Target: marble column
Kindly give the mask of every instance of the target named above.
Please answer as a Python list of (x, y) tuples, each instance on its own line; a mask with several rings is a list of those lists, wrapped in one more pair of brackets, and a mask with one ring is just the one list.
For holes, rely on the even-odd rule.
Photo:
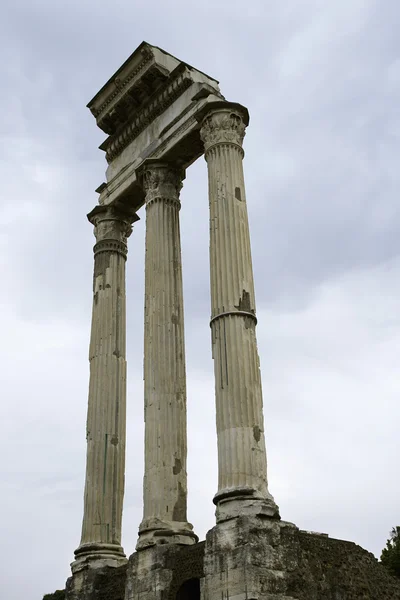
[(187, 522), (187, 479), (186, 386), (183, 299), (179, 214), (180, 206), (179, 193), (182, 186), (183, 173), (164, 164), (148, 161), (139, 172), (145, 194), (146, 218), (144, 359), (145, 436), (144, 515), (139, 529), (138, 550), (151, 546), (168, 543), (191, 544), (198, 541), (191, 524)]
[(87, 421), (87, 454), (83, 520), (81, 542), (75, 553), (75, 559), (71, 569), (76, 572), (87, 566), (118, 566), (127, 561), (121, 545), (121, 532), (125, 471), (126, 403), (126, 323), (125, 266), (127, 255), (127, 238), (131, 232), (131, 225), (138, 217), (111, 206), (97, 206), (87, 217), (93, 225), (96, 242), (94, 251), (93, 309), (89, 355), (90, 365), (89, 395)]
[(279, 517), (278, 508), (268, 490), (267, 479), (267, 461), (265, 444), (261, 379), (256, 337), (256, 311), (248, 219), (242, 159), (244, 155), (242, 144), (248, 119), (248, 111), (239, 105), (221, 101), (217, 107), (211, 108), (203, 117), (200, 134), (203, 141), (208, 169), (210, 217), (210, 242), (211, 314), (212, 348), (214, 361), (219, 474), (218, 491), (215, 497), (217, 522), (245, 514), (264, 514), (271, 517)]

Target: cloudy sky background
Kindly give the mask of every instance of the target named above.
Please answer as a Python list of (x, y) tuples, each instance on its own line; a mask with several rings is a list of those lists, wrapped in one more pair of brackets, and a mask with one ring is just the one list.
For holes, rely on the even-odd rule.
[[(399, 440), (400, 270), (399, 151), (400, 57), (398, 0), (289, 0), (129, 2), (14, 0), (2, 6), (0, 33), (2, 93), (0, 97), (0, 241), (1, 285), (0, 305), (1, 423), (0, 450), (2, 534), (0, 596), (8, 600), (41, 599), (43, 594), (63, 587), (80, 535), (83, 497), (92, 271), (92, 229), (85, 216), (98, 201), (94, 189), (104, 180), (106, 162), (98, 146), (105, 137), (84, 105), (143, 40), (157, 45), (220, 80), (223, 94), (249, 107), (251, 121), (245, 141), (245, 170), (259, 319), (258, 336), (263, 378), (270, 488), (285, 518), (301, 527), (352, 540), (379, 556), (392, 526), (400, 524)], [(188, 172), (182, 194), (182, 221), (189, 416), (189, 517), (201, 539), (214, 522), (212, 497), (216, 490), (216, 447), (213, 378), (209, 330), (208, 215), (206, 163), (201, 158)], [(142, 371), (144, 252), (144, 216), (129, 239), (128, 280), (128, 439), (123, 544), (128, 555), (133, 551), (141, 518), (143, 455), (143, 392)]]

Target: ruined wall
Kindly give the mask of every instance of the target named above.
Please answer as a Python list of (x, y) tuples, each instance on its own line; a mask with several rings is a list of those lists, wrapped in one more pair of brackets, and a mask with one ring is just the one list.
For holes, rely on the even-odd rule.
[(400, 580), (391, 576), (372, 554), (351, 542), (343, 541), (316, 534), (302, 532), (292, 524), (258, 517), (242, 517), (235, 520), (217, 525), (207, 535), (204, 563), (204, 580), (202, 600), (218, 600), (238, 596), (261, 600), (400, 600)]
[(301, 532), (298, 537), (300, 549), (297, 569), (292, 575), (288, 588), (290, 594), (300, 600), (395, 600), (400, 599), (400, 579), (393, 578), (373, 555), (354, 543)]
[(90, 569), (75, 575), (67, 581), (66, 600), (175, 600), (179, 589), (185, 581), (194, 578), (201, 580), (202, 600), (213, 600), (214, 596), (220, 600), (222, 591), (225, 599), (234, 596), (246, 577), (246, 588), (252, 598), (263, 600), (287, 599), (294, 600), (400, 600), (400, 580), (391, 576), (372, 554), (353, 543), (299, 531), (294, 525), (277, 521), (242, 518), (232, 521), (223, 531), (218, 525), (207, 534), (207, 541), (190, 546), (164, 545), (156, 546), (132, 555), (127, 566), (118, 568)]
[(127, 577), (125, 595), (125, 600), (174, 600), (182, 584), (192, 578), (201, 579), (204, 575), (203, 571), (205, 542), (189, 546), (169, 545), (159, 545), (148, 548), (135, 553), (130, 557), (127, 572)]

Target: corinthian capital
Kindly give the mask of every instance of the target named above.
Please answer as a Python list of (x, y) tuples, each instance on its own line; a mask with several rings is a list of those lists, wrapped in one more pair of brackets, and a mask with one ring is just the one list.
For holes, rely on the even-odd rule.
[(215, 144), (224, 143), (231, 143), (241, 147), (244, 139), (246, 125), (240, 111), (229, 108), (222, 108), (220, 109), (215, 109), (204, 118), (200, 131), (200, 137), (204, 143), (205, 151)]
[(179, 202), (179, 194), (182, 187), (182, 181), (185, 173), (181, 170), (162, 163), (151, 163), (144, 165), (140, 171), (140, 178), (145, 194), (145, 199), (146, 205), (155, 200), (164, 200), (172, 202)]
[(139, 219), (137, 215), (114, 206), (97, 206), (88, 215), (88, 219), (94, 226), (94, 233), (97, 243), (105, 241), (112, 241), (121, 242), (125, 244), (132, 231), (132, 223)]

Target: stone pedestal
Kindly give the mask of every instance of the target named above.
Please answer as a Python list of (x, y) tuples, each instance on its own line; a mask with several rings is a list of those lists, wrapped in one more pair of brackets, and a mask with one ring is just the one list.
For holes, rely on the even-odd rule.
[(129, 559), (127, 570), (125, 600), (200, 600), (200, 592), (201, 584), (204, 580), (204, 573), (203, 569), (205, 544), (201, 543), (189, 545), (168, 544), (149, 547), (133, 554)]
[(278, 508), (268, 490), (267, 479), (267, 464), (264, 433), (261, 380), (255, 328), (257, 322), (247, 209), (242, 160), (244, 155), (242, 145), (248, 118), (247, 110), (239, 105), (226, 102), (219, 102), (201, 114), (202, 122), (200, 134), (204, 142), (206, 162), (208, 166), (210, 221), (211, 330), (215, 378), (218, 454), (218, 491), (214, 499), (217, 506), (217, 522), (244, 514), (256, 514), (262, 511), (266, 516), (279, 517)]
[(298, 545), (297, 540), (298, 530), (293, 524), (269, 518), (243, 516), (216, 525), (207, 535), (204, 559), (204, 579), (202, 600), (219, 600), (227, 598), (238, 600), (298, 600), (288, 593), (288, 587), (292, 571), (296, 570), (298, 558)]
[(67, 580), (65, 592), (66, 600), (123, 600), (125, 593), (127, 563), (118, 567), (100, 567), (83, 569), (75, 573)]
[(127, 252), (127, 238), (131, 232), (131, 223), (139, 218), (135, 215), (113, 207), (98, 206), (87, 216), (93, 225), (97, 242), (94, 249), (93, 311), (89, 357), (90, 361), (90, 375), (87, 423), (87, 454), (83, 520), (81, 543), (75, 553), (76, 560), (72, 565), (73, 574), (87, 567), (115, 567), (127, 562), (121, 544), (121, 528), (124, 488), (126, 409), (126, 365), (125, 352), (126, 340), (125, 267)]
[(185, 351), (181, 251), (179, 219), (180, 202), (179, 195), (182, 184), (183, 173), (167, 165), (152, 161), (145, 163), (139, 174), (145, 192), (146, 212), (145, 302), (144, 349), (145, 437), (144, 512), (140, 527), (137, 549), (141, 549), (157, 544), (192, 544), (198, 539), (187, 520), (187, 477), (186, 466), (187, 452)]

